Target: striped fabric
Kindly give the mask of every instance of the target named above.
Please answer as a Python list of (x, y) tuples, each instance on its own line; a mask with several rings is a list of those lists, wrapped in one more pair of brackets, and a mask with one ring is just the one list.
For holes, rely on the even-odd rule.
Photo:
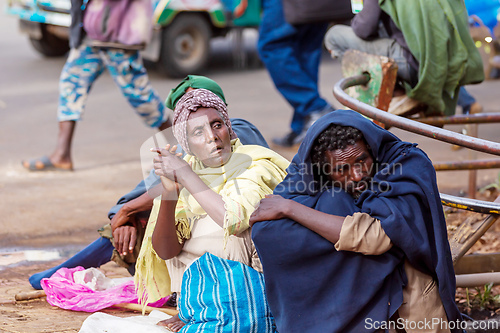
[(261, 333), (276, 332), (274, 321), (269, 308), (265, 294), (263, 275), (250, 267), (235, 261), (222, 259), (207, 252), (189, 267), (183, 275), (182, 290), (179, 300), (179, 318), (187, 324), (182, 328), (181, 332), (222, 332)]

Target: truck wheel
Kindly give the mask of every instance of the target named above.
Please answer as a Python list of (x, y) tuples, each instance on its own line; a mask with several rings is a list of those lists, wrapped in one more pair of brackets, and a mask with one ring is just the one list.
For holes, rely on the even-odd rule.
[(33, 47), (40, 53), (45, 56), (50, 57), (57, 57), (65, 55), (69, 50), (69, 43), (67, 39), (62, 39), (47, 31), (47, 28), (45, 24), (41, 24), (42, 39), (29, 38)]
[(163, 29), (162, 43), (161, 48), (159, 63), (160, 70), (165, 74), (171, 77), (183, 77), (189, 74), (195, 74), (202, 70), (207, 64), (209, 57), (209, 45), (212, 34), (211, 27), (204, 16), (197, 14), (181, 14), (168, 26)]

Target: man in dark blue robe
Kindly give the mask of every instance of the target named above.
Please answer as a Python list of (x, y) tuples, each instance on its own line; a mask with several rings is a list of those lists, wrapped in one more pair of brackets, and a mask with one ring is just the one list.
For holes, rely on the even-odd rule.
[(252, 237), (263, 265), (268, 300), (279, 332), (383, 332), (390, 328), (402, 328), (409, 332), (452, 332), (460, 332), (463, 323), (455, 302), (455, 279), (444, 216), (432, 164), (424, 152), (411, 143), (404, 142), (354, 111), (337, 110), (321, 118), (311, 127), (290, 166), (287, 177), (275, 190), (273, 195), (263, 199), (250, 220), (253, 224)]

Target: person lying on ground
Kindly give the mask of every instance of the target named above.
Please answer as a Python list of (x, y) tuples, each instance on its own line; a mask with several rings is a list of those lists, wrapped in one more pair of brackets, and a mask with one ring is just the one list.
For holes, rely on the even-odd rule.
[(356, 112), (348, 110), (337, 110), (320, 119), (311, 127), (290, 166), (285, 180), (275, 188), (274, 194), (263, 199), (250, 218), (252, 237), (263, 265), (267, 297), (279, 332), (374, 332), (385, 331), (389, 324), (402, 326), (409, 332), (416, 332), (412, 328), (415, 323), (427, 323), (432, 326), (426, 332), (460, 332), (461, 315), (455, 303), (455, 278), (445, 220), (437, 186), (435, 171), (429, 158), (415, 144), (404, 142)]
[[(155, 172), (162, 177), (163, 197), (155, 199), (136, 267), (135, 277), (139, 299), (143, 305), (152, 302), (175, 292), (180, 293), (184, 271), (197, 259), (207, 252), (222, 258), (240, 262), (260, 271), (260, 262), (250, 237), (249, 218), (256, 204), (267, 194), (271, 194), (275, 186), (284, 179), (289, 162), (275, 152), (260, 146), (242, 144), (233, 131), (224, 102), (216, 94), (204, 89), (196, 89), (186, 93), (177, 103), (173, 118), (174, 136), (187, 154), (183, 160), (176, 152), (176, 147), (168, 146), (164, 149), (154, 149), (159, 154), (154, 161)], [(162, 323), (172, 330), (177, 331), (185, 324), (176, 316)]]
[[(36, 273), (29, 277), (29, 281), (34, 289), (42, 289), (40, 283), (41, 279), (51, 277), (60, 267), (73, 268), (79, 266), (86, 268), (98, 267), (110, 261), (114, 261), (128, 270), (132, 276), (135, 272), (135, 262), (140, 249), (145, 228), (153, 203), (153, 199), (161, 193), (160, 177), (155, 174), (153, 168), (148, 177), (143, 180), (131, 191), (121, 197), (108, 213), (108, 217), (111, 223), (106, 225), (99, 230), (100, 237), (69, 259), (61, 264), (44, 271)], [(207, 89), (215, 93), (225, 102), (225, 97), (221, 88), (215, 81), (203, 76), (189, 75), (175, 88), (171, 91), (165, 102), (166, 108), (174, 109), (177, 102), (187, 90), (201, 88)], [(251, 123), (243, 119), (236, 118), (231, 120), (233, 129), (243, 144), (258, 145), (268, 148), (267, 143), (258, 129)]]

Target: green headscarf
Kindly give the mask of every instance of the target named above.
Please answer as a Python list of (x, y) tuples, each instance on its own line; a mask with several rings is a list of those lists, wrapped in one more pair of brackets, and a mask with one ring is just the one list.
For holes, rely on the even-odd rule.
[(165, 102), (165, 106), (170, 109), (174, 110), (177, 103), (180, 98), (184, 95), (186, 91), (189, 87), (197, 89), (206, 89), (214, 93), (223, 100), (223, 102), (227, 105), (222, 89), (215, 81), (204, 76), (193, 75), (189, 75), (181, 81), (177, 87), (171, 90)]

